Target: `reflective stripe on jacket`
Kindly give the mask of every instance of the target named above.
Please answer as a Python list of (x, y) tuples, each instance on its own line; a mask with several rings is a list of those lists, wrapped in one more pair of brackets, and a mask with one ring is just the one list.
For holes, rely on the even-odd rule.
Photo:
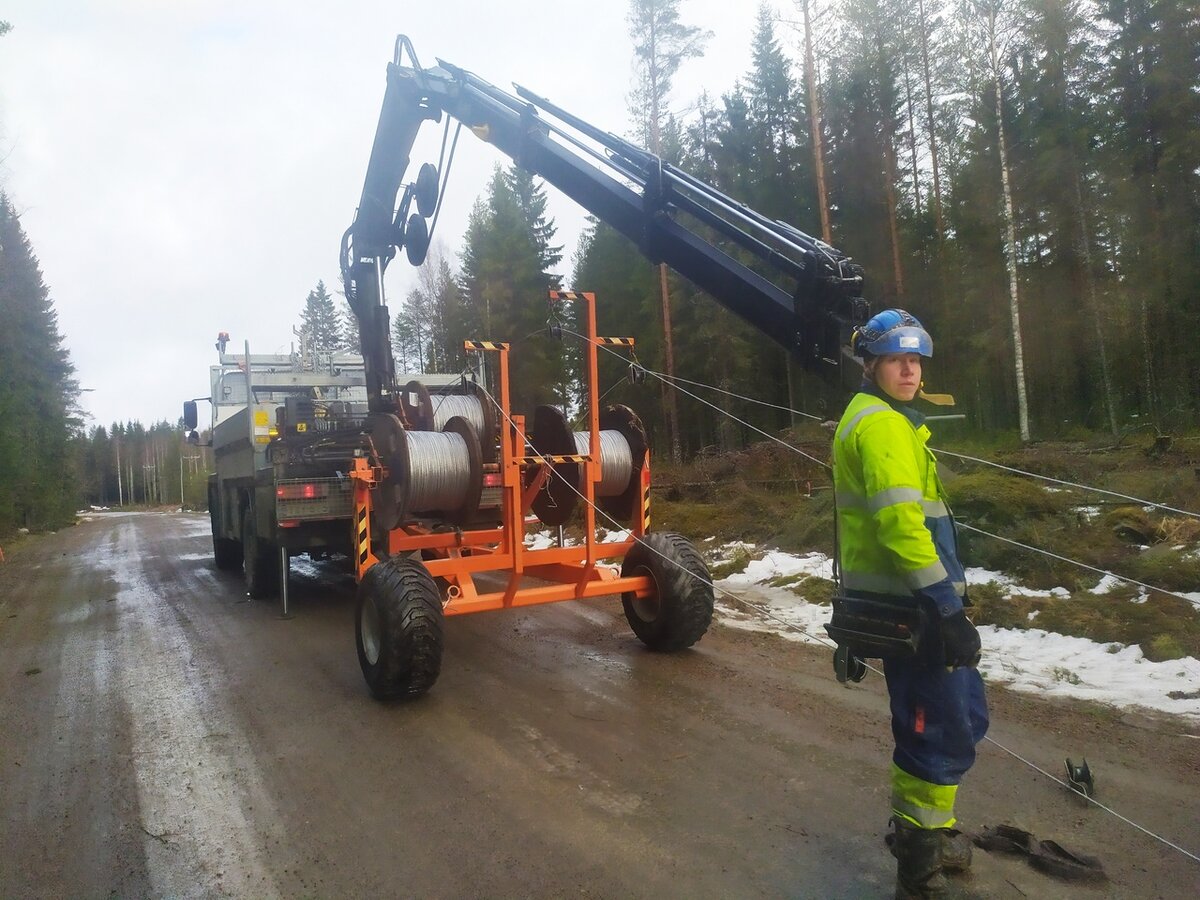
[[(917, 423), (879, 397), (862, 391), (851, 400), (839, 424), (833, 444), (835, 498), (838, 507), (839, 553), (843, 584), (850, 593), (882, 594), (903, 598), (943, 582), (952, 586), (958, 599), (965, 595), (965, 578), (957, 554), (953, 522), (937, 472), (936, 460), (926, 445), (930, 432), (925, 425)], [(956, 611), (939, 602), (942, 617)]]

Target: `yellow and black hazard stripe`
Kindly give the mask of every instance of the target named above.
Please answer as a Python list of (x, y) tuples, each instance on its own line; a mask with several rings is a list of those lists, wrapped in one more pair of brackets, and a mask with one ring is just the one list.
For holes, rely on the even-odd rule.
[(361, 505), (357, 512), (356, 535), (356, 543), (358, 554), (358, 563), (360, 571), (365, 564), (370, 554), (370, 541), (367, 506)]
[(631, 337), (597, 337), (595, 342), (599, 345), (620, 346), (633, 347), (635, 344), (635, 339)]
[(551, 301), (571, 301), (578, 302), (586, 300), (588, 295), (584, 292), (572, 291), (560, 291), (552, 290), (548, 292)]
[(643, 507), (642, 514), (642, 524), (643, 532), (647, 533), (651, 531), (650, 486), (650, 470), (647, 454), (646, 461), (643, 466), (641, 477), (641, 490)]
[(465, 350), (472, 351), (480, 351), (484, 350), (497, 351), (507, 351), (510, 346), (508, 342), (478, 341), (464, 340), (463, 344)]
[(582, 463), (587, 462), (591, 459), (590, 455), (571, 454), (561, 455), (555, 455), (548, 454), (540, 456), (524, 457), (520, 458), (519, 462), (531, 462), (556, 464), (577, 463)]

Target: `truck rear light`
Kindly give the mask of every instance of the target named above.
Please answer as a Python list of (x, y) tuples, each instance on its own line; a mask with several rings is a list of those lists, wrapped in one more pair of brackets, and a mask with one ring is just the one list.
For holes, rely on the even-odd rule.
[(484, 487), (494, 487), (502, 485), (502, 475), (499, 473), (484, 474), (482, 482)]
[(277, 498), (281, 500), (304, 500), (321, 499), (328, 496), (328, 484), (311, 484), (299, 483), (297, 484), (285, 484), (277, 487)]

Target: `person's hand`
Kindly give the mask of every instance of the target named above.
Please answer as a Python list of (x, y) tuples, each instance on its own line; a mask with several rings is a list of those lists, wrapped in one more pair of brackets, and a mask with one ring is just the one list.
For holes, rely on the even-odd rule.
[(940, 621), (940, 625), (943, 644), (945, 665), (952, 668), (977, 666), (980, 658), (981, 641), (977, 630), (967, 618), (965, 612), (960, 611)]

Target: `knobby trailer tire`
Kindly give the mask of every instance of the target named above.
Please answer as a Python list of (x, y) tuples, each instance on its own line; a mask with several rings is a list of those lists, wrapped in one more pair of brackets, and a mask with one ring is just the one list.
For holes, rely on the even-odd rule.
[(632, 592), (623, 594), (623, 605), (626, 618), (635, 634), (649, 649), (659, 651), (676, 651), (692, 646), (705, 634), (712, 621), (714, 600), (710, 574), (698, 551), (686, 538), (676, 533), (660, 532), (645, 535), (627, 553), (621, 571), (622, 576), (650, 575), (657, 589), (652, 597), (639, 599)]
[(386, 701), (417, 697), (432, 688), (440, 673), (443, 650), (443, 613), (440, 593), (434, 580), (421, 562), (407, 557), (394, 557), (371, 566), (359, 584), (356, 608), (356, 642), (360, 666), (370, 691), (375, 698)]

